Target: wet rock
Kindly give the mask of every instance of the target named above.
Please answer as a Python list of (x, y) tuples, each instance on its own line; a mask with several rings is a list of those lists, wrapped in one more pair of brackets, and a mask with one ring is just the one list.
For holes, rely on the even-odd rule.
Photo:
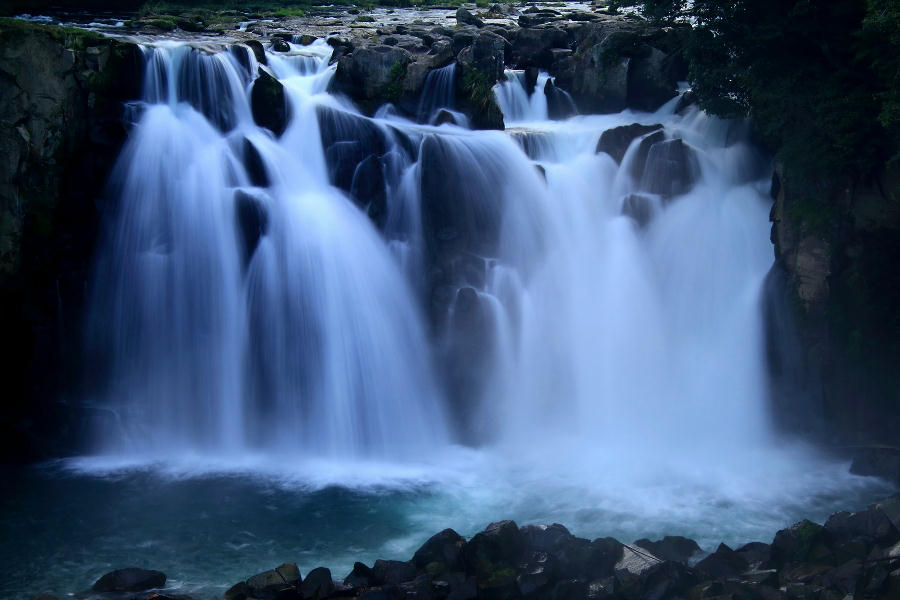
[(458, 125), (456, 118), (453, 113), (445, 109), (440, 109), (432, 120), (432, 124), (437, 125), (447, 124)]
[(355, 562), (352, 570), (343, 580), (343, 585), (355, 588), (370, 587), (380, 583), (376, 574), (371, 569), (361, 562)]
[(372, 567), (372, 572), (380, 583), (392, 585), (396, 585), (413, 580), (416, 576), (416, 566), (410, 562), (406, 562), (393, 560), (384, 560), (378, 559)]
[(431, 537), (417, 550), (412, 559), (412, 562), (418, 570), (426, 570), (434, 575), (444, 572), (461, 570), (460, 553), (465, 541), (458, 533), (451, 529), (446, 529)]
[(740, 547), (736, 551), (746, 559), (751, 569), (758, 569), (764, 564), (768, 563), (771, 555), (771, 548), (769, 544), (758, 542), (752, 542)]
[(248, 46), (253, 53), (258, 63), (263, 65), (267, 65), (267, 59), (265, 53), (265, 49), (260, 41), (251, 39), (243, 42), (246, 46)]
[(615, 571), (619, 571), (624, 570), (636, 575), (640, 575), (652, 567), (664, 561), (648, 552), (640, 548), (627, 545), (623, 545), (621, 556), (615, 566)]
[(666, 79), (664, 72), (664, 64), (666, 56), (663, 52), (655, 48), (647, 47), (644, 56), (633, 58), (630, 63), (627, 78), (627, 103), (630, 108), (647, 111), (654, 111), (677, 94), (675, 83)]
[(699, 580), (695, 572), (679, 562), (666, 561), (649, 566), (641, 575), (641, 584), (642, 592), (640, 597), (644, 600), (661, 600), (669, 598), (687, 597), (690, 590)]
[(260, 239), (268, 230), (268, 214), (260, 197), (239, 189), (235, 191), (235, 205), (237, 225), (241, 236), (244, 260), (244, 264), (248, 263), (258, 245)]
[(900, 534), (894, 526), (890, 519), (883, 511), (876, 507), (872, 507), (867, 510), (854, 513), (850, 513), (845, 511), (833, 514), (825, 524), (825, 529), (837, 543), (852, 540), (861, 540), (867, 542), (893, 542), (900, 539)]
[(465, 71), (475, 71), (487, 77), (492, 85), (503, 78), (504, 74), (506, 49), (508, 42), (500, 36), (492, 32), (484, 31), (477, 34), (469, 44), (457, 53), (457, 60), (460, 67)]
[[(507, 520), (492, 523), (482, 532), (475, 535), (462, 549), (461, 558), (468, 572), (472, 572), (484, 577), (498, 576), (496, 572), (512, 568), (520, 557), (523, 551), (523, 537), (515, 522)], [(512, 577), (513, 582), (515, 578), (514, 571)]]
[(735, 551), (725, 544), (720, 544), (716, 551), (705, 558), (696, 564), (695, 568), (713, 578), (721, 578), (734, 576), (744, 572), (749, 569), (749, 564), (745, 557)]
[(342, 57), (338, 62), (338, 67), (333, 80), (337, 90), (345, 93), (362, 104), (365, 109), (371, 112), (374, 107), (385, 102), (393, 102), (400, 98), (407, 67), (412, 60), (411, 52), (399, 47), (384, 45), (375, 45), (356, 48), (351, 55)]
[(283, 39), (279, 37), (274, 37), (271, 42), (271, 49), (276, 52), (282, 52), (282, 53), (290, 51), (290, 46), (288, 42)]
[(267, 67), (259, 66), (258, 78), (254, 81), (251, 93), (251, 107), (254, 120), (258, 126), (269, 128), (276, 136), (280, 136), (286, 128), (288, 120), (288, 109), (283, 86), (275, 77)]
[(640, 186), (642, 190), (668, 197), (687, 193), (693, 186), (700, 174), (699, 162), (693, 150), (680, 139), (657, 141), (650, 147), (641, 179)]
[(547, 100), (548, 117), (553, 120), (564, 120), (578, 113), (574, 102), (569, 94), (554, 84), (552, 80), (548, 79), (544, 87), (543, 91)]
[[(662, 560), (673, 561), (687, 565), (692, 558), (704, 552), (694, 540), (680, 536), (666, 536), (662, 539), (654, 542), (645, 538), (635, 541), (634, 545), (645, 549)], [(647, 214), (646, 220), (642, 220), (637, 217), (633, 217), (644, 226), (651, 215)], [(626, 210), (623, 206), (623, 214), (628, 214)], [(628, 205), (627, 198), (625, 205)]]
[(805, 520), (777, 533), (771, 547), (771, 562), (774, 567), (779, 568), (789, 563), (806, 562), (818, 562), (823, 561), (827, 564), (831, 559), (831, 551), (828, 545), (830, 537), (824, 526)]
[(898, 494), (877, 502), (873, 504), (873, 506), (884, 513), (898, 531), (900, 531), (900, 494)]
[(135, 592), (164, 587), (166, 582), (166, 575), (160, 571), (135, 568), (116, 569), (104, 575), (95, 582), (91, 589), (96, 592)]
[(246, 582), (250, 597), (262, 600), (276, 599), (280, 600), (289, 593), (297, 590), (301, 583), (301, 577), (297, 565), (293, 563), (284, 563), (277, 568), (257, 574), (249, 578)]
[(250, 140), (245, 138), (242, 145), (244, 163), (251, 185), (259, 187), (268, 187), (271, 183), (262, 158), (257, 148)]
[(518, 68), (524, 69), (531, 67), (550, 71), (556, 57), (551, 51), (555, 49), (567, 49), (568, 36), (564, 30), (558, 27), (540, 27), (538, 28), (527, 28), (518, 30), (512, 42), (512, 63)]
[(309, 572), (300, 587), (304, 600), (318, 600), (329, 596), (335, 589), (330, 570), (323, 567), (318, 567)]
[(634, 124), (612, 128), (607, 130), (602, 133), (597, 145), (596, 152), (604, 152), (610, 155), (616, 162), (620, 164), (628, 148), (634, 139), (664, 129), (661, 124), (644, 125), (635, 123)]
[(469, 11), (463, 7), (459, 7), (456, 12), (456, 19), (459, 24), (470, 25), (480, 28), (484, 26), (484, 22)]
[(239, 582), (227, 590), (224, 595), (224, 600), (246, 600), (251, 595), (251, 591), (246, 582)]
[(625, 554), (625, 545), (615, 539), (610, 537), (594, 539), (590, 544), (589, 548), (589, 552), (584, 571), (587, 579), (592, 581), (612, 576), (616, 573), (617, 568), (625, 568), (618, 566)]

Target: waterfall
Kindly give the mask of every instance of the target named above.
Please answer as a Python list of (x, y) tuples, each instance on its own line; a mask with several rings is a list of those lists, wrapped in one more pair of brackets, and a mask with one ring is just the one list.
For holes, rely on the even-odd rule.
[[(334, 70), (326, 64), (331, 49), (322, 42), (286, 57), (269, 56), (270, 65), (287, 90), (292, 120), (279, 141), (252, 122), (243, 68), (231, 52), (209, 55), (185, 45), (151, 48), (143, 111), (114, 170), (115, 203), (109, 233), (100, 254), (92, 303), (92, 347), (109, 362), (101, 403), (118, 416), (113, 424), (105, 423), (96, 434), (100, 451), (172, 454), (190, 449), (211, 452), (240, 452), (250, 448), (284, 449), (322, 456), (410, 456), (442, 443), (446, 437), (441, 392), (434, 380), (420, 308), (399, 266), (367, 217), (329, 183), (325, 157), (319, 138), (316, 107), (333, 103), (323, 92)], [(245, 155), (249, 151), (265, 174), (268, 186), (253, 186)]]
[[(687, 464), (771, 444), (760, 296), (773, 257), (768, 237), (768, 165), (748, 143), (741, 127), (692, 109), (677, 115), (673, 101), (655, 112), (548, 119), (548, 75), (540, 72), (530, 95), (523, 72), (513, 71), (494, 89), (509, 129), (499, 132), (415, 123), (389, 114), (371, 119), (325, 91), (335, 68), (328, 66), (330, 47), (320, 42), (267, 56), (269, 67), (287, 91), (290, 120), (280, 139), (254, 123), (248, 100), (257, 65), (246, 49), (212, 53), (175, 43), (148, 48), (145, 98), (115, 172), (107, 235), (98, 258), (93, 296), (91, 347), (102, 383), (96, 402), (114, 416), (96, 427), (97, 450), (109, 453), (139, 453), (280, 451), (302, 456), (415, 460), (458, 443), (493, 447), (521, 456), (572, 456), (586, 461), (624, 448), (632, 468), (657, 455)], [(429, 73), (417, 116), (423, 123), (453, 105), (455, 65)], [(605, 130), (634, 123), (660, 124), (622, 149), (621, 163), (596, 147)]]

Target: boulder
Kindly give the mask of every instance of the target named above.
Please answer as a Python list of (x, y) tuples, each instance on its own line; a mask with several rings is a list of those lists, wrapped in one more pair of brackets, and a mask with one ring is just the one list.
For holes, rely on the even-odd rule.
[(635, 57), (630, 61), (627, 79), (627, 105), (631, 108), (646, 111), (653, 111), (657, 109), (663, 104), (677, 95), (676, 83), (665, 78), (664, 69), (666, 56), (662, 51), (648, 46), (643, 56)]
[(412, 59), (411, 53), (403, 48), (385, 45), (373, 45), (356, 48), (351, 55), (340, 58), (332, 84), (336, 87), (336, 91), (343, 92), (361, 104), (363, 108), (371, 112), (377, 106), (385, 102), (394, 102), (400, 97), (407, 68)]
[(735, 550), (746, 559), (751, 569), (759, 569), (764, 564), (768, 563), (771, 555), (771, 548), (769, 544), (758, 542), (751, 542)]
[(328, 597), (335, 589), (330, 570), (323, 567), (317, 567), (308, 573), (300, 587), (301, 594), (305, 600), (319, 600)]
[(471, 25), (480, 28), (484, 26), (484, 22), (479, 18), (463, 7), (459, 7), (456, 12), (456, 19), (459, 24), (466, 25)]
[(245, 169), (250, 180), (251, 185), (259, 187), (268, 187), (271, 183), (262, 158), (257, 148), (250, 140), (245, 138), (242, 145), (242, 151)]
[(258, 76), (253, 84), (251, 94), (251, 107), (254, 120), (258, 126), (269, 128), (276, 136), (280, 136), (286, 128), (288, 120), (288, 107), (283, 86), (275, 77), (273, 73), (266, 67), (261, 65), (258, 70)]
[(552, 80), (548, 79), (544, 87), (543, 91), (547, 100), (548, 117), (553, 120), (563, 120), (577, 114), (577, 107), (569, 94), (565, 91), (555, 85)]
[(416, 576), (416, 568), (414, 564), (410, 562), (391, 560), (385, 560), (377, 559), (372, 568), (372, 572), (381, 584), (394, 585), (398, 585), (402, 583), (412, 581)]
[(483, 531), (475, 535), (462, 549), (461, 558), (467, 572), (475, 573), (481, 578), (495, 576), (497, 571), (508, 569), (513, 570), (512, 579), (515, 580), (514, 566), (525, 551), (524, 538), (515, 522), (507, 520), (492, 523)]
[(380, 583), (376, 574), (371, 569), (361, 562), (355, 562), (352, 570), (343, 580), (343, 585), (353, 588), (370, 587)]
[(237, 228), (241, 235), (244, 260), (244, 265), (248, 263), (258, 245), (260, 238), (267, 233), (268, 225), (268, 213), (260, 197), (239, 189), (234, 194)]
[(302, 582), (299, 570), (295, 563), (284, 563), (277, 568), (257, 574), (247, 579), (246, 584), (250, 597), (261, 600), (283, 598), (286, 592), (296, 591)]
[(693, 149), (686, 144), (680, 139), (674, 139), (655, 142), (650, 148), (640, 182), (640, 188), (645, 191), (663, 196), (667, 198), (686, 193), (693, 187), (700, 174), (699, 162)]
[(259, 40), (251, 39), (243, 42), (253, 53), (258, 63), (263, 65), (267, 65), (267, 59), (265, 54), (265, 50), (262, 44)]
[(724, 544), (720, 544), (716, 551), (697, 563), (695, 567), (698, 571), (702, 572), (713, 578), (721, 578), (735, 576), (749, 569), (749, 563), (745, 557)]
[(634, 124), (612, 128), (607, 130), (602, 133), (597, 145), (596, 152), (604, 152), (610, 155), (616, 162), (620, 164), (628, 148), (633, 140), (637, 138), (664, 129), (661, 124), (644, 125), (636, 123)]
[(900, 533), (895, 527), (888, 515), (876, 506), (863, 511), (852, 513), (844, 511), (831, 515), (825, 524), (825, 528), (835, 542), (844, 542), (854, 540), (860, 540), (873, 543), (892, 543), (900, 539)]
[(829, 546), (830, 536), (823, 526), (807, 520), (803, 520), (786, 529), (778, 531), (772, 543), (770, 562), (774, 567), (779, 568), (790, 563), (807, 562), (828, 564), (832, 561), (831, 551)]
[(694, 540), (680, 536), (666, 536), (662, 539), (654, 542), (645, 538), (635, 541), (634, 545), (646, 549), (652, 554), (664, 560), (673, 561), (687, 565), (692, 558), (704, 552)]
[(585, 567), (585, 575), (588, 580), (602, 579), (614, 575), (618, 568), (625, 568), (619, 566), (625, 554), (625, 545), (612, 537), (594, 539), (590, 544), (589, 551)]
[(271, 47), (273, 51), (278, 52), (290, 52), (290, 46), (288, 42), (283, 39), (279, 37), (274, 37), (271, 42)]
[(433, 574), (448, 571), (457, 571), (461, 569), (460, 552), (466, 541), (452, 529), (446, 529), (431, 537), (417, 550), (412, 559), (412, 562), (418, 570), (427, 570)]
[(519, 29), (512, 40), (512, 50), (511, 62), (517, 68), (523, 69), (533, 67), (548, 70), (552, 67), (555, 57), (551, 50), (556, 49), (568, 49), (568, 36), (564, 30), (558, 27), (550, 26), (546, 27), (540, 27)]
[(473, 70), (485, 75), (492, 85), (504, 77), (504, 73), (507, 42), (503, 37), (488, 31), (478, 33), (467, 46), (461, 49), (457, 55), (457, 62), (464, 72), (468, 70)]
[(164, 587), (167, 579), (165, 574), (159, 571), (136, 568), (132, 567), (114, 570), (100, 577), (92, 586), (92, 591), (101, 593), (114, 592), (135, 592)]

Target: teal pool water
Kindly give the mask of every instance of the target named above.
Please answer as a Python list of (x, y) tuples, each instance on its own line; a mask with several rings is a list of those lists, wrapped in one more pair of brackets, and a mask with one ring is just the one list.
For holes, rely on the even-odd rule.
[(860, 508), (893, 490), (880, 480), (849, 475), (846, 464), (806, 460), (803, 471), (771, 464), (759, 472), (733, 473), (730, 480), (712, 472), (694, 479), (682, 471), (671, 477), (645, 468), (640, 477), (623, 475), (607, 466), (592, 472), (583, 469), (581, 482), (565, 469), (546, 470), (533, 462), (526, 467), (478, 452), (461, 452), (455, 467), (295, 464), (271, 457), (235, 465), (186, 460), (176, 464), (105, 463), (102, 459), (82, 459), (5, 473), (8, 484), (0, 505), (0, 561), (4, 566), (0, 598), (30, 598), (34, 593), (73, 594), (87, 590), (101, 574), (118, 567), (137, 566), (162, 570), (168, 575), (170, 590), (200, 598), (219, 598), (231, 584), (286, 561), (297, 562), (304, 574), (317, 565), (330, 567), (336, 579), (345, 576), (357, 559), (371, 564), (376, 558), (408, 560), (422, 541), (447, 526), (470, 536), (494, 520), (513, 518), (520, 524), (561, 522), (577, 535), (590, 538), (610, 535), (627, 542), (640, 538), (677, 534), (693, 537), (708, 551), (721, 541), (734, 545), (755, 540), (770, 541), (776, 530), (803, 518), (823, 521), (832, 511)]

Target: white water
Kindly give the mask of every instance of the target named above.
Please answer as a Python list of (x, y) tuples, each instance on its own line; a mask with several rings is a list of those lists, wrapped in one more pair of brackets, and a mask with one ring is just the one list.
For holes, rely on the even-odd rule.
[[(291, 122), (279, 140), (253, 123), (248, 103), (251, 77), (233, 52), (202, 56), (185, 46), (152, 47), (145, 103), (116, 171), (117, 205), (99, 261), (93, 305), (93, 350), (108, 367), (95, 403), (104, 410), (95, 432), (97, 456), (73, 463), (79, 471), (107, 473), (149, 464), (180, 475), (231, 471), (270, 476), (305, 486), (437, 486), (445, 496), (435, 514), (476, 522), (498, 518), (505, 509), (528, 520), (564, 520), (591, 531), (614, 510), (658, 533), (725, 526), (739, 540), (785, 519), (799, 498), (847, 495), (864, 484), (808, 449), (783, 445), (770, 433), (759, 293), (774, 256), (768, 238), (768, 169), (753, 149), (735, 137), (741, 127), (699, 113), (673, 114), (674, 101), (655, 114), (626, 113), (548, 121), (543, 76), (530, 98), (516, 78), (496, 88), (509, 131), (489, 132), (419, 125), (389, 114), (372, 121), (325, 91), (334, 69), (326, 64), (331, 49), (320, 43), (268, 59), (288, 92)], [(682, 139), (696, 154), (700, 176), (689, 192), (667, 199), (647, 193), (650, 221), (643, 227), (622, 212), (626, 196), (648, 184), (629, 172), (639, 144), (633, 144), (620, 166), (594, 149), (603, 130), (635, 122), (664, 124), (666, 139)], [(316, 109), (332, 111), (331, 125), (352, 151), (356, 138), (376, 137), (387, 196), (383, 232), (331, 181)], [(258, 244), (247, 249), (236, 216), (236, 191), (254, 214), (264, 214)], [(242, 148), (246, 138), (261, 156), (269, 186), (253, 187)], [(447, 100), (426, 97), (420, 105), (432, 112)], [(477, 450), (460, 448), (459, 441), (475, 442)]]

